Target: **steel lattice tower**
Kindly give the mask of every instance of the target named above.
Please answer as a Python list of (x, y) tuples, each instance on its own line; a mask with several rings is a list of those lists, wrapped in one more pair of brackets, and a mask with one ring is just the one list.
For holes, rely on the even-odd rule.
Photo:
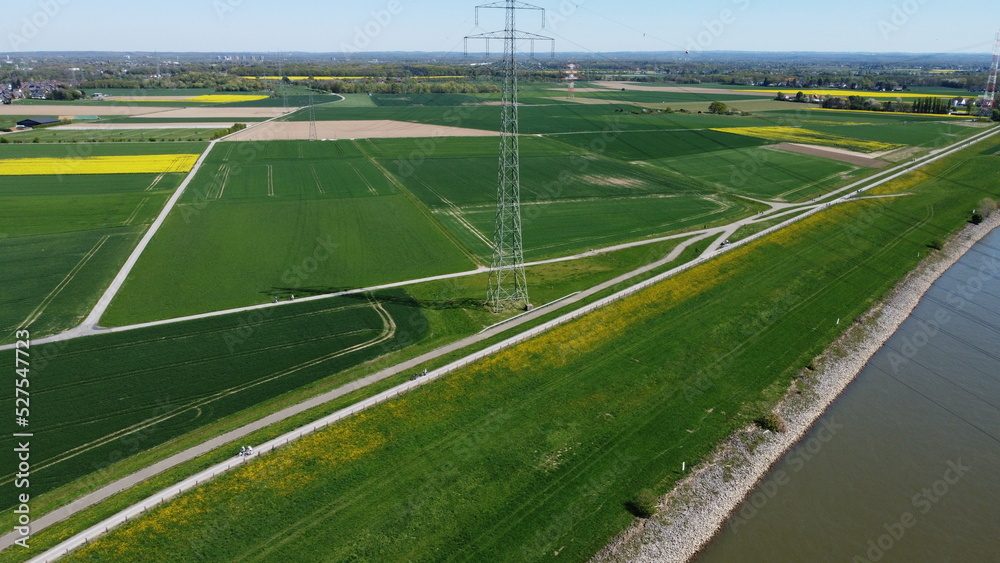
[(284, 113), (288, 114), (289, 105), (288, 103), (287, 90), (285, 86), (283, 68), (283, 53), (279, 56), (278, 79), (280, 95), (283, 100), (283, 105)]
[(992, 116), (992, 110), (997, 107), (996, 99), (998, 76), (998, 69), (1000, 69), (1000, 32), (998, 32), (996, 38), (990, 72), (986, 88), (981, 106), (981, 117), (989, 120)]
[(476, 23), (478, 23), (480, 9), (504, 9), (506, 14), (506, 24), (504, 32), (493, 32), (466, 37), (466, 54), (469, 39), (486, 39), (489, 54), (489, 41), (499, 39), (504, 42), (504, 55), (501, 68), (503, 77), (497, 203), (493, 241), (493, 255), (486, 304), (495, 312), (516, 309), (527, 309), (530, 305), (524, 268), (520, 206), (519, 128), (517, 100), (517, 78), (516, 53), (518, 40), (530, 40), (532, 55), (535, 41), (552, 41), (554, 50), (554, 39), (539, 35), (518, 31), (516, 27), (516, 10), (536, 10), (544, 12), (543, 8), (514, 0), (506, 0), (476, 7)]
[(314, 94), (312, 89), (310, 87), (309, 102), (309, 116), (310, 120), (309, 131), (309, 140), (314, 141), (318, 140), (318, 135), (315, 115)]

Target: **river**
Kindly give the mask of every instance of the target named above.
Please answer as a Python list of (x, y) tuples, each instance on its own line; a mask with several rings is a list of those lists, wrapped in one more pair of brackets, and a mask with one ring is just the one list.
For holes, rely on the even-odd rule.
[(953, 562), (1000, 563), (1000, 230), (995, 230), (981, 241), (935, 283), (912, 314), (798, 444), (781, 458), (730, 518), (713, 541), (693, 560), (699, 563), (738, 562)]

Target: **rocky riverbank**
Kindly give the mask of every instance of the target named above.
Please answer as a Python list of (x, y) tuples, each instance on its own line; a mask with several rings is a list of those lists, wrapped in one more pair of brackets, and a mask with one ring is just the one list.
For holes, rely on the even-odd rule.
[(684, 562), (692, 558), (724, 525), (739, 526), (740, 515), (730, 519), (730, 515), (788, 449), (795, 445), (908, 317), (931, 286), (976, 243), (1000, 225), (1000, 213), (994, 213), (981, 224), (968, 226), (950, 239), (941, 250), (933, 253), (899, 283), (884, 300), (861, 317), (822, 355), (814, 361), (812, 370), (804, 370), (776, 410), (787, 423), (786, 431), (778, 433), (766, 431), (756, 426), (744, 428), (728, 438), (710, 455), (708, 461), (698, 466), (667, 495), (660, 499), (659, 513), (647, 520), (638, 520), (591, 559), (592, 563), (624, 562)]

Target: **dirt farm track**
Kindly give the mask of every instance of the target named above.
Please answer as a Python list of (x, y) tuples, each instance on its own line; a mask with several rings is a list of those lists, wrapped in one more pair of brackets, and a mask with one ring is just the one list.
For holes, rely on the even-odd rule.
[[(381, 138), (469, 137), (499, 136), (499, 132), (464, 128), (403, 122), (388, 120), (368, 120), (366, 121), (317, 121), (316, 125), (318, 138), (331, 140), (346, 139)], [(272, 121), (253, 127), (230, 136), (227, 140), (236, 141), (300, 140), (309, 140), (310, 123), (305, 121), (299, 122), (276, 122)]]

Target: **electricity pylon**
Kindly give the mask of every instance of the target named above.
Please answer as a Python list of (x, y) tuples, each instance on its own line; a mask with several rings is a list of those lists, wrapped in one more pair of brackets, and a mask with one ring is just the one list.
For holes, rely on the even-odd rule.
[(314, 141), (318, 140), (317, 123), (316, 125), (315, 109), (314, 92), (310, 86), (309, 101), (309, 117), (310, 121), (309, 128), (309, 140)]
[(533, 55), (535, 41), (551, 41), (554, 49), (554, 39), (516, 30), (516, 10), (531, 10), (542, 11), (544, 28), (544, 8), (513, 0), (504, 0), (476, 7), (476, 24), (478, 25), (479, 9), (503, 9), (506, 13), (505, 31), (492, 32), (465, 37), (466, 54), (468, 54), (468, 39), (485, 39), (488, 55), (490, 41), (500, 39), (504, 44), (504, 55), (502, 65), (501, 135), (499, 157), (497, 204), (493, 242), (493, 253), (487, 298), (487, 306), (496, 313), (514, 309), (528, 309), (530, 305), (524, 267), (520, 205), (519, 128), (518, 121), (516, 60), (517, 40), (526, 40), (530, 42)]
[(1000, 32), (998, 32), (996, 38), (993, 57), (987, 85), (981, 105), (981, 117), (989, 120), (992, 116), (992, 110), (997, 107), (996, 99), (998, 76), (998, 69), (1000, 69)]

